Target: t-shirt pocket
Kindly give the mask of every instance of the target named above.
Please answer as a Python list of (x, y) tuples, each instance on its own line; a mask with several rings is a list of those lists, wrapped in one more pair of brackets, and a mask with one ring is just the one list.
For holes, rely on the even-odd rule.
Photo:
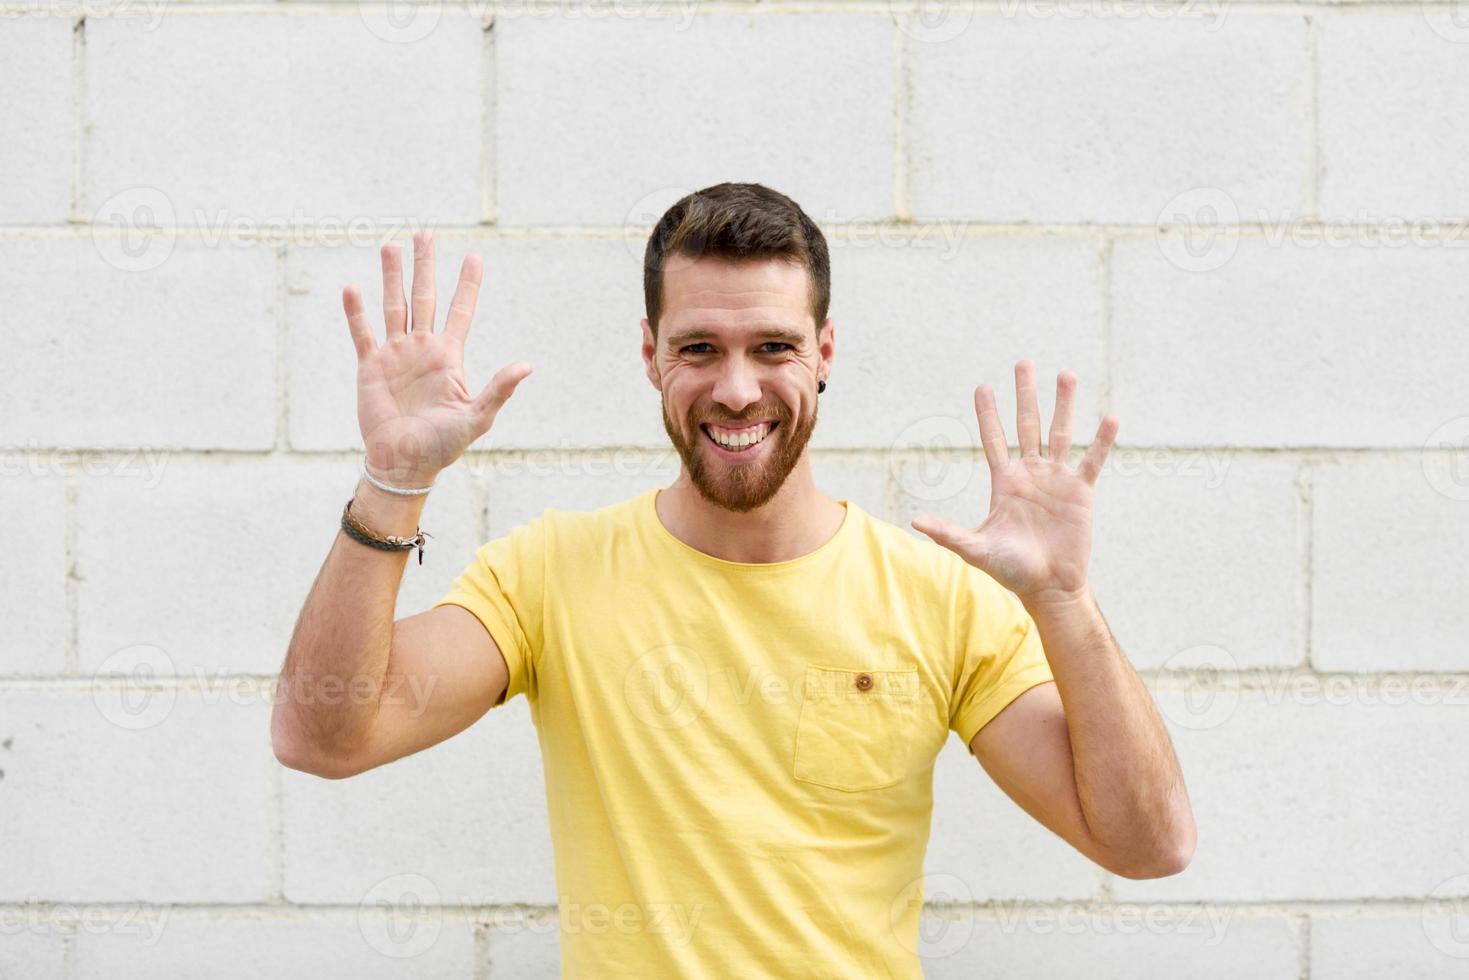
[(807, 664), (804, 694), (797, 723), (792, 773), (797, 780), (849, 792), (879, 789), (899, 783), (906, 776), (915, 743), (920, 740), (918, 667), (891, 669), (841, 668)]

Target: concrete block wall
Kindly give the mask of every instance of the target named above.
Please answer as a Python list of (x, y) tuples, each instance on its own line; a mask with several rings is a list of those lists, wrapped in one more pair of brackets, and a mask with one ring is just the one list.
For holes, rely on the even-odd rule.
[(338, 293), (350, 281), (375, 300), (377, 244), (435, 228), (444, 297), (467, 250), (485, 256), (486, 280), (466, 356), (471, 388), (516, 358), (537, 366), (491, 432), (441, 480), (422, 522), (437, 538), (405, 575), (397, 615), (426, 609), (485, 541), (550, 507), (593, 508), (669, 482), (677, 470), (638, 358), (641, 250), (650, 223), (682, 193), (722, 180), (759, 180), (794, 196), (829, 234), (838, 355), (812, 447), (820, 485), (901, 526), (923, 510), (978, 522), (989, 500), (970, 392), (994, 384), (1013, 441), (1012, 363), (1031, 356), (1049, 384), (1063, 366), (1080, 374), (1079, 445), (1109, 411), (1123, 424), (1097, 493), (1094, 586), (1118, 638), (1155, 693), (1180, 754), (1199, 822), (1199, 852), (1184, 874), (1151, 882), (1119, 879), (1090, 864), (1003, 797), (954, 737), (938, 765), (922, 962), (929, 977), (1449, 978), (1469, 974), (1469, 643), (1469, 181), (1469, 12), (1461, 0), (1389, 3), (1052, 0), (733, 2), (543, 0), (378, 5), (304, 0), (77, 0), (7, 4), (0, 14), (0, 512), (12, 551), (0, 579), (0, 977), (554, 977), (557, 919), (538, 747), (523, 699), (432, 750), (342, 783), (283, 770), (269, 751), (269, 694), (293, 624), (356, 477), (354, 361)]

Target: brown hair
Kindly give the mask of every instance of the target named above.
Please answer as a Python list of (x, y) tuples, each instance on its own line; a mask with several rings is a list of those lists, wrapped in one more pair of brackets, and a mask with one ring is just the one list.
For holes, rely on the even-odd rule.
[(791, 198), (760, 184), (725, 182), (688, 194), (671, 206), (656, 224), (647, 243), (644, 259), (644, 288), (647, 317), (655, 339), (662, 311), (662, 288), (665, 263), (670, 255), (690, 257), (717, 256), (734, 262), (774, 258), (796, 262), (807, 269), (811, 311), (818, 334), (826, 318), (830, 299), (830, 263), (825, 237), (813, 221)]

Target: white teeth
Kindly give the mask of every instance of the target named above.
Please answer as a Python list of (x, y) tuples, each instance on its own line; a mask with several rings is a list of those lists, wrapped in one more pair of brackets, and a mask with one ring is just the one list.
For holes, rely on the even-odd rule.
[(708, 426), (706, 431), (721, 445), (727, 448), (738, 450), (762, 441), (768, 434), (771, 428), (771, 423), (765, 423), (755, 428), (735, 434), (725, 434), (712, 425)]

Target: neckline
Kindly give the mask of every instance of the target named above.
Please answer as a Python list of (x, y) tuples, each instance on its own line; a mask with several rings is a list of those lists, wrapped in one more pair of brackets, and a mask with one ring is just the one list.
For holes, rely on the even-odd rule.
[(773, 562), (738, 562), (717, 557), (692, 546), (676, 536), (663, 524), (657, 513), (656, 497), (665, 488), (654, 488), (646, 492), (643, 505), (646, 517), (653, 526), (655, 535), (681, 551), (710, 566), (726, 570), (776, 571), (789, 569), (818, 560), (837, 551), (853, 533), (851, 529), (861, 511), (860, 506), (848, 498), (840, 498), (836, 501), (844, 506), (845, 514), (843, 520), (834, 534), (812, 551), (789, 559)]

